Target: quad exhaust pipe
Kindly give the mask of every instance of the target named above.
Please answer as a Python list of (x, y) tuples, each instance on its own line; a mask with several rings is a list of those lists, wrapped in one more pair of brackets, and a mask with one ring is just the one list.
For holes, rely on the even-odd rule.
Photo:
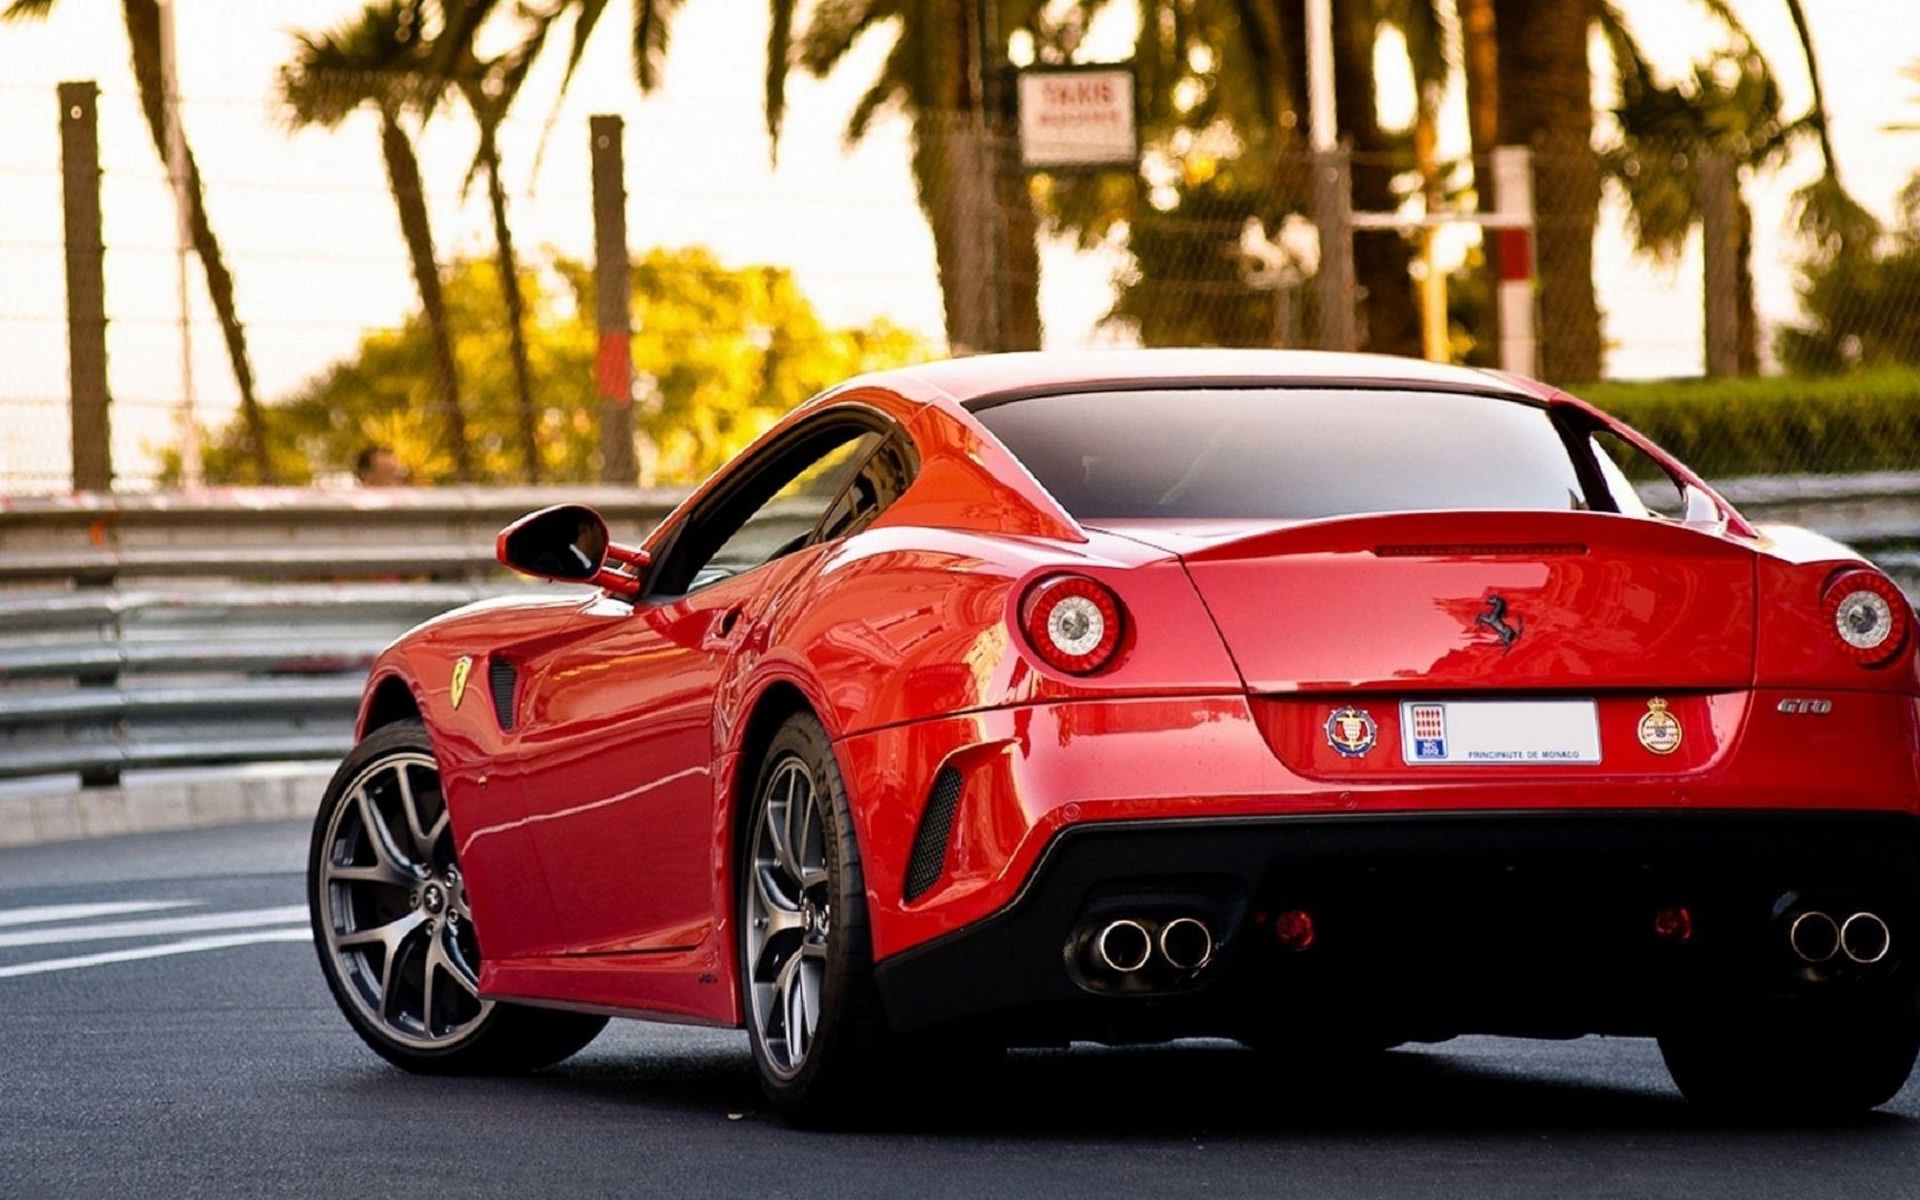
[(1144, 925), (1131, 919), (1121, 919), (1110, 922), (1100, 930), (1095, 939), (1095, 951), (1100, 962), (1111, 971), (1130, 975), (1146, 966), (1152, 955), (1153, 941)]
[(1171, 966), (1182, 971), (1193, 971), (1202, 968), (1210, 961), (1214, 949), (1212, 935), (1205, 923), (1190, 917), (1179, 917), (1163, 926), (1159, 934), (1158, 945), (1162, 958)]
[(1840, 935), (1841, 950), (1853, 961), (1863, 965), (1876, 964), (1886, 957), (1891, 947), (1890, 930), (1882, 918), (1871, 912), (1859, 912), (1850, 916), (1841, 924)]
[(1214, 936), (1206, 923), (1193, 917), (1177, 917), (1159, 926), (1157, 937), (1144, 921), (1127, 918), (1111, 920), (1099, 928), (1091, 940), (1093, 956), (1098, 965), (1115, 974), (1129, 975), (1143, 970), (1154, 962), (1156, 953), (1163, 966), (1182, 972), (1198, 971), (1210, 962), (1215, 949)]
[(1823, 911), (1809, 910), (1797, 914), (1788, 927), (1788, 941), (1792, 950), (1801, 961), (1814, 965), (1826, 963), (1841, 955), (1855, 964), (1872, 965), (1885, 959), (1891, 948), (1891, 932), (1883, 918), (1872, 912), (1857, 912), (1841, 920)]

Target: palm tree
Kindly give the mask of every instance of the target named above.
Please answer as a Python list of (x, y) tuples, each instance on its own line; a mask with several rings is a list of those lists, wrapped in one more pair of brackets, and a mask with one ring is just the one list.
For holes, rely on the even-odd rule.
[[(1802, 125), (1784, 120), (1779, 89), (1767, 65), (1749, 45), (1739, 46), (1697, 65), (1689, 82), (1675, 87), (1659, 84), (1639, 51), (1614, 38), (1616, 58), (1621, 59), (1621, 100), (1615, 111), (1623, 133), (1623, 144), (1602, 156), (1608, 175), (1625, 190), (1637, 248), (1669, 263), (1678, 256), (1691, 229), (1703, 219), (1697, 166), (1709, 158), (1719, 157), (1739, 167), (1763, 169), (1785, 157)], [(1751, 266), (1753, 214), (1735, 182), (1733, 192), (1739, 245), (1736, 260), (1738, 304), (1737, 374), (1752, 375), (1759, 373), (1759, 327)]]
[[(912, 122), (911, 172), (933, 235), (949, 341), (955, 348), (1014, 349), (1037, 347), (1039, 341), (1037, 223), (1023, 178), (1007, 168), (1007, 140), (998, 109), (1003, 100), (996, 61), (981, 61), (980, 46), (1003, 44), (1003, 31), (1036, 20), (1041, 0), (1004, 0), (996, 6), (940, 0), (831, 0), (814, 8), (803, 32), (794, 37), (795, 0), (773, 0), (765, 101), (769, 131), (777, 146), (783, 116), (786, 79), (795, 64), (818, 78), (831, 73), (868, 29), (893, 24), (897, 37), (877, 77), (851, 111), (844, 135), (850, 145), (863, 139), (882, 110), (897, 106)], [(982, 29), (974, 22), (998, 10), (1000, 28)], [(998, 227), (990, 241), (982, 229)]]
[[(452, 4), (441, 1), (438, 31), (424, 57), (423, 71), (457, 88), (480, 127), (479, 145), (465, 185), (484, 173), (495, 234), (497, 270), (508, 315), (510, 353), (514, 375), (519, 426), (528, 482), (538, 482), (542, 472), (538, 446), (538, 415), (533, 396), (526, 335), (526, 306), (509, 222), (497, 133), (555, 28), (566, 18), (572, 18), (572, 39), (555, 107), (567, 91), (586, 47), (608, 7), (608, 0), (550, 0), (548, 4), (521, 3), (514, 10), (521, 27), (517, 45), (498, 57), (483, 60), (475, 50), (481, 29), (501, 5), (499, 0), (469, 0)], [(659, 87), (672, 17), (684, 0), (634, 0), (632, 34), (635, 78), (643, 94)]]
[(1828, 259), (1870, 257), (1880, 233), (1879, 221), (1852, 197), (1842, 184), (1830, 135), (1823, 82), (1809, 24), (1801, 0), (1785, 0), (1809, 74), (1812, 97), (1810, 111), (1800, 120), (1813, 131), (1822, 156), (1823, 174), (1796, 194), (1797, 219), (1801, 230)]
[(411, 110), (425, 119), (437, 104), (443, 86), (419, 69), (423, 52), (414, 9), (404, 0), (382, 0), (327, 34), (296, 34), (298, 54), (280, 73), (280, 97), (294, 126), (333, 128), (361, 108), (371, 108), (380, 117), (383, 160), (429, 334), (444, 441), (456, 481), (470, 481), (474, 475), (449, 322), (417, 157), (402, 118)]
[[(189, 231), (221, 329), (239, 394), (249, 453), (257, 483), (272, 483), (274, 475), (267, 453), (264, 429), (244, 329), (237, 315), (233, 280), (205, 209), (203, 182), (191, 147), (186, 150), (185, 187)], [(156, 0), (122, 0), (121, 9), (131, 48), (132, 66), (142, 110), (156, 149), (163, 161), (167, 158), (168, 128), (166, 88), (162, 69), (161, 40), (162, 17)], [(43, 19), (50, 14), (57, 0), (13, 0), (0, 10), (0, 21)]]
[[(1600, 319), (1593, 284), (1593, 252), (1601, 189), (1599, 162), (1592, 143), (1594, 118), (1587, 50), (1589, 33), (1598, 15), (1597, 0), (1493, 0), (1499, 95), (1494, 145), (1527, 145), (1534, 149), (1535, 253), (1539, 298), (1538, 371), (1546, 380), (1563, 382), (1597, 379), (1601, 372)], [(1475, 144), (1476, 161), (1486, 161), (1494, 146)]]
[[(1374, 51), (1380, 24), (1378, 5), (1340, 3), (1333, 6), (1333, 33), (1336, 76), (1335, 101), (1337, 127), (1352, 149), (1352, 204), (1358, 212), (1390, 212), (1399, 206), (1394, 179), (1413, 163), (1405, 160), (1377, 120)], [(1354, 280), (1362, 292), (1368, 349), (1418, 357), (1423, 348), (1419, 313), (1411, 277), (1412, 248), (1397, 231), (1359, 232), (1355, 234), (1353, 248)], [(1432, 73), (1441, 48), (1436, 40), (1423, 47), (1410, 42), (1415, 58), (1416, 73), (1423, 84)], [(1426, 22), (1417, 22), (1406, 9), (1431, 9), (1426, 0), (1401, 5), (1398, 15), (1407, 27), (1424, 32)], [(1444, 77), (1444, 59), (1438, 67)]]
[(507, 210), (507, 203), (497, 133), (524, 80), (532, 55), (515, 53), (489, 62), (481, 62), (457, 76), (458, 87), (481, 131), (475, 160), (467, 179), (469, 187), (477, 173), (485, 174), (489, 209), (495, 232), (496, 263), (507, 314), (510, 355), (527, 483), (538, 484), (542, 474), (538, 435), (538, 411), (535, 405), (526, 331), (526, 305)]

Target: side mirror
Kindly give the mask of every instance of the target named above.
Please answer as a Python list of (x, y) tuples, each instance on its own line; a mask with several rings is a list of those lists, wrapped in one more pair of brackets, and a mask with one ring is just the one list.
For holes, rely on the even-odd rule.
[(1690, 527), (1719, 531), (1724, 529), (1727, 523), (1726, 515), (1711, 495), (1697, 486), (1688, 483), (1684, 490), (1685, 505), (1683, 519), (1683, 524)]
[(638, 590), (640, 569), (647, 563), (645, 553), (611, 546), (606, 522), (594, 509), (581, 505), (556, 505), (528, 514), (503, 529), (496, 542), (496, 555), (502, 564), (522, 574), (555, 581), (587, 583), (628, 595)]

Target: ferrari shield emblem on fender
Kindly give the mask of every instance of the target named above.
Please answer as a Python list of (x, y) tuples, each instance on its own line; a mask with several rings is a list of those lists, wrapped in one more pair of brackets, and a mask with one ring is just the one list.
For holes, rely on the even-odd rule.
[(1680, 722), (1668, 712), (1668, 701), (1655, 696), (1648, 701), (1648, 710), (1639, 721), (1637, 729), (1639, 741), (1649, 752), (1659, 755), (1672, 754), (1681, 745), (1682, 733)]
[(1373, 718), (1365, 711), (1349, 706), (1333, 711), (1326, 722), (1326, 736), (1331, 747), (1344, 757), (1361, 757), (1373, 748), (1377, 739), (1377, 726)]
[(449, 695), (451, 706), (457, 710), (463, 700), (471, 670), (473, 661), (471, 656), (461, 656), (454, 665), (450, 684)]

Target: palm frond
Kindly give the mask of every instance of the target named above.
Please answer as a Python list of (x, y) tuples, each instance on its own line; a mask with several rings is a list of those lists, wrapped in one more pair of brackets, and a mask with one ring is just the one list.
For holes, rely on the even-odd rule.
[(643, 93), (652, 91), (660, 86), (669, 39), (670, 21), (683, 0), (635, 0), (633, 35), (633, 53), (636, 80)]
[(813, 12), (801, 40), (797, 56), (799, 64), (816, 77), (824, 77), (852, 48), (869, 28), (881, 20), (895, 16), (906, 17), (895, 0), (824, 0)]
[(793, 28), (796, 0), (770, 0), (770, 23), (764, 84), (765, 119), (771, 144), (771, 153), (776, 156), (785, 107), (785, 86), (793, 51)]
[(849, 148), (858, 144), (869, 130), (873, 120), (885, 106), (904, 97), (907, 91), (901, 83), (883, 75), (860, 99), (850, 114), (843, 136), (844, 141)]
[(369, 5), (360, 13), (323, 33), (295, 32), (296, 54), (280, 71), (277, 82), (279, 98), (293, 124), (332, 127), (364, 104), (390, 111), (430, 108), (443, 84), (420, 68), (425, 52), (411, 4), (387, 0)]
[(45, 19), (49, 16), (56, 0), (12, 0), (4, 9), (0, 11), (0, 21), (33, 20)]
[(577, 0), (577, 11), (564, 72), (558, 91), (561, 98), (566, 94), (575, 75), (591, 36), (608, 5), (608, 0)]

